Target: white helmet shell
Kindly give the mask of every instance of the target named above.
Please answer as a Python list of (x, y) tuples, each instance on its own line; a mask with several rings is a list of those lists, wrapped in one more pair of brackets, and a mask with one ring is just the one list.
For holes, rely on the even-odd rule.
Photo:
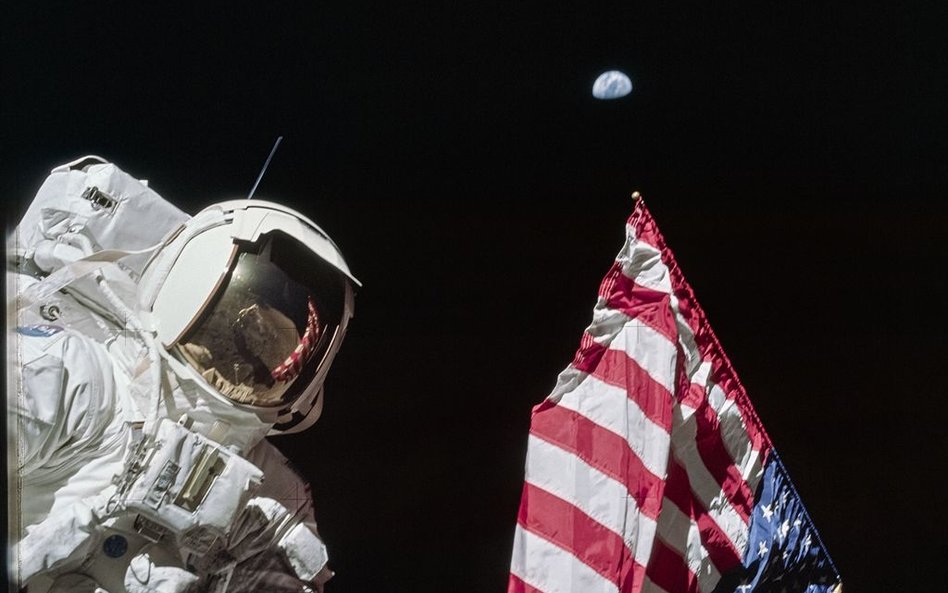
[[(162, 354), (183, 362), (192, 379), (205, 384), (211, 396), (251, 412), (273, 426), (272, 434), (299, 432), (315, 422), (322, 408), (321, 387), (332, 361), (341, 344), (354, 308), (354, 289), (360, 285), (350, 271), (337, 246), (314, 222), (290, 208), (260, 200), (236, 200), (216, 204), (206, 208), (169, 236), (145, 268), (139, 287), (139, 305), (161, 345)], [(232, 365), (223, 352), (238, 349), (246, 356), (247, 341), (218, 349), (220, 361), (204, 365), (191, 354), (199, 350), (210, 358), (208, 348), (193, 342), (196, 334), (231, 335), (231, 328), (252, 323), (291, 326), (290, 317), (296, 318), (296, 332), (290, 331), (289, 354), (267, 338), (272, 335), (287, 335), (286, 327), (271, 327), (253, 338), (258, 343), (252, 366), (245, 357)], [(275, 300), (309, 278), (319, 274), (323, 281), (309, 292), (303, 287), (302, 305), (298, 295), (291, 311), (280, 311), (280, 305), (257, 301), (260, 291), (251, 286), (235, 304), (230, 304), (225, 321), (219, 321), (221, 305), (255, 269), (275, 270), (284, 279)], [(270, 263), (271, 250), (287, 252), (279, 266)], [(268, 385), (254, 393), (250, 374)], [(269, 370), (282, 386), (276, 391)], [(271, 270), (255, 276), (274, 275)], [(266, 369), (261, 380), (260, 368)], [(267, 359), (265, 365), (257, 354)]]

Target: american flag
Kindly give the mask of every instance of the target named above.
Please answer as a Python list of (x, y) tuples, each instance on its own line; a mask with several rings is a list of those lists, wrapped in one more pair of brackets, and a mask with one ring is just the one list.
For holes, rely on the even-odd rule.
[(553, 393), (533, 410), (524, 486), (515, 535), (508, 593), (684, 593), (747, 593), (769, 591), (839, 593), (840, 578), (741, 384), (642, 199), (636, 193), (636, 206), (626, 225), (626, 243), (602, 283), (592, 321), (570, 366), (561, 373)]

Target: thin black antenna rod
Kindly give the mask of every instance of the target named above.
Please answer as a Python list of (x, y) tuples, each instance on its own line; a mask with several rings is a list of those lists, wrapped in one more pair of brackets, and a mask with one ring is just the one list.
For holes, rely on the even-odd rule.
[(272, 159), (283, 138), (281, 135), (276, 140), (254, 184), (247, 197), (248, 201), (252, 198), (264, 175), (267, 170)]

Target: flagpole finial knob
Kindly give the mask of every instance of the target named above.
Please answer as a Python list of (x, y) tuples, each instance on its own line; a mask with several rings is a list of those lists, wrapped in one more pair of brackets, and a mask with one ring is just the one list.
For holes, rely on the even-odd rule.
[(637, 201), (638, 200), (642, 197), (639, 191), (634, 191), (631, 195), (632, 199)]

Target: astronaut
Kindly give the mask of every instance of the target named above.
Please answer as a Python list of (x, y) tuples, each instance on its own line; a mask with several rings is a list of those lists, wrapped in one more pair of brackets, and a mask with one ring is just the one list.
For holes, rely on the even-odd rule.
[(332, 240), (313, 222), (289, 208), (258, 200), (223, 201), (190, 218), (139, 181), (99, 157), (86, 157), (54, 169), (8, 242), (8, 466), (14, 470), (8, 503), (13, 551), (13, 570), (20, 586), (36, 592), (159, 593), (254, 591), (321, 591), (331, 574), (325, 546), (317, 533), (309, 487), (265, 436), (303, 431), (314, 423), (322, 411), (323, 382), (353, 314), (354, 290), (359, 286)]

